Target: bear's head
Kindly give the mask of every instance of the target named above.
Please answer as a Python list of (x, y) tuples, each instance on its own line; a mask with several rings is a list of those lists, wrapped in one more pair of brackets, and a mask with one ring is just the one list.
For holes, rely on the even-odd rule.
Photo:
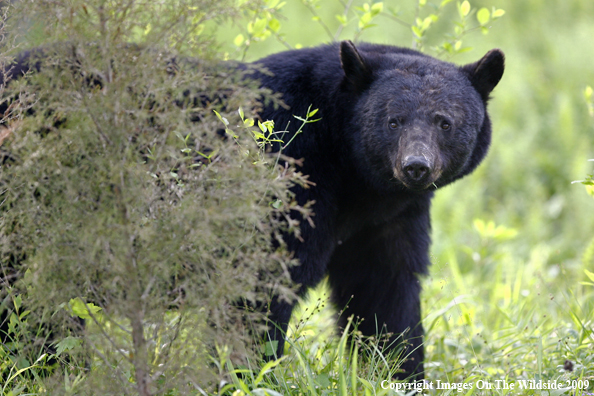
[(491, 50), (477, 62), (460, 67), (411, 50), (385, 46), (363, 45), (358, 49), (349, 40), (340, 44), (340, 60), (345, 74), (342, 86), (344, 91), (355, 104), (350, 122), (348, 135), (362, 174), (376, 189), (424, 191), (441, 187), (471, 172), (484, 158), (491, 140), (491, 127), (486, 108), (489, 95), (502, 76), (504, 69), (504, 54), (498, 49)]

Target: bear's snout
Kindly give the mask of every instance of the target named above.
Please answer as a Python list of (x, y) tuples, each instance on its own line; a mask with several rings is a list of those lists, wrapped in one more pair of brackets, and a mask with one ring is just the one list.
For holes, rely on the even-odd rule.
[(439, 158), (433, 154), (437, 152), (436, 143), (425, 137), (424, 140), (416, 139), (402, 139), (395, 160), (394, 174), (398, 180), (408, 188), (414, 190), (424, 190), (434, 183), (439, 176), (441, 168)]
[(426, 185), (430, 175), (432, 171), (432, 166), (427, 159), (423, 156), (408, 156), (403, 162), (402, 167), (405, 176), (412, 184), (419, 185)]

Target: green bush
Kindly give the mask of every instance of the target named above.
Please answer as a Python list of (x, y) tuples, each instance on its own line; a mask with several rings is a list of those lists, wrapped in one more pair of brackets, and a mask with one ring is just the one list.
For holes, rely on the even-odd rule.
[[(272, 293), (293, 299), (287, 268), (295, 263), (283, 248), (281, 233), (297, 225), (289, 218), (291, 210), (307, 211), (293, 202), (289, 187), (305, 181), (289, 160), (279, 162), (277, 156), (267, 155), (257, 135), (258, 128), (244, 123), (236, 110), (242, 107), (246, 118), (254, 117), (263, 100), (278, 101), (272, 94), (243, 79), (240, 72), (209, 59), (211, 38), (200, 30), (204, 20), (221, 20), (250, 7), (208, 1), (134, 2), (96, 1), (57, 1), (21, 2), (13, 14), (47, 37), (42, 57), (32, 54), (32, 61), (42, 61), (41, 71), (11, 83), (4, 96), (11, 95), (21, 109), (8, 124), (9, 135), (2, 146), (11, 153), (0, 174), (1, 203), (0, 251), (4, 268), (22, 273), (17, 291), (42, 327), (58, 329), (57, 335), (58, 349), (72, 354), (73, 361), (93, 367), (73, 393), (80, 394), (164, 394), (173, 388), (182, 393), (215, 387), (224, 373), (210, 359), (240, 363), (253, 354), (252, 337), (261, 333), (265, 324), (261, 310), (243, 310), (240, 305), (265, 305)], [(234, 133), (226, 139), (216, 132), (225, 127), (216, 115), (223, 117)], [(55, 380), (71, 374), (77, 375), (76, 369), (65, 367)], [(190, 52), (202, 61), (184, 61), (184, 54)], [(77, 317), (86, 319), (86, 330), (79, 329)]]

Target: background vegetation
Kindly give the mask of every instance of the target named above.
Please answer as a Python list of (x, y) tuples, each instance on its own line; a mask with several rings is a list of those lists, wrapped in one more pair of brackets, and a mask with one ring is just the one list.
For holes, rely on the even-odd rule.
[[(334, 39), (353, 39), (415, 47), (460, 64), (475, 60), (494, 47), (501, 48), (507, 55), (505, 76), (496, 89), (490, 107), (494, 128), (493, 148), (484, 164), (472, 175), (437, 193), (432, 212), (433, 226), (432, 273), (424, 282), (423, 302), (427, 335), (427, 377), (428, 381), (461, 382), (537, 380), (590, 380), (589, 389), (578, 389), (576, 394), (592, 393), (594, 381), (593, 331), (594, 311), (594, 200), (582, 185), (571, 183), (593, 174), (594, 142), (594, 120), (586, 86), (594, 84), (593, 56), (590, 37), (594, 37), (594, 2), (583, 0), (546, 1), (474, 0), (465, 19), (461, 3), (451, 2), (440, 9), (438, 2), (406, 1), (375, 3), (303, 0), (271, 1), (260, 3), (239, 2), (246, 7), (221, 27), (222, 19), (205, 20), (200, 26), (201, 43), (211, 43), (214, 33), (221, 46), (203, 46), (199, 53), (215, 52), (228, 59), (251, 61), (289, 47), (311, 46)], [(381, 381), (389, 378), (390, 367), (371, 346), (364, 361), (331, 331), (332, 311), (324, 302), (325, 290), (323, 284), (302, 307), (290, 329), (288, 355), (282, 362), (265, 365), (253, 359), (240, 368), (219, 355), (209, 365), (232, 375), (221, 374), (218, 393), (290, 394), (397, 394), (396, 390), (382, 389)], [(26, 369), (4, 387), (4, 392), (26, 388), (39, 393), (45, 380), (28, 382), (36, 371)], [(44, 42), (43, 29), (36, 27), (24, 33), (26, 47)], [(482, 35), (477, 11), (487, 7), (489, 35)], [(3, 375), (10, 377), (16, 372), (13, 356), (4, 358)], [(475, 387), (465, 394), (508, 394), (506, 390), (481, 391)], [(59, 379), (59, 386), (73, 386), (67, 374)], [(144, 39), (147, 30), (134, 31), (136, 41)], [(540, 395), (540, 389), (511, 393)], [(77, 379), (81, 388), (87, 379), (83, 372)], [(175, 50), (193, 53), (185, 43)], [(571, 393), (566, 389), (545, 394)], [(225, 7), (217, 5), (211, 8), (219, 12)]]

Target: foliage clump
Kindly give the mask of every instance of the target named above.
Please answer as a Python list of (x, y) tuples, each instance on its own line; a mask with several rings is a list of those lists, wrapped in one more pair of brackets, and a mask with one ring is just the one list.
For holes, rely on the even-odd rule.
[[(73, 317), (86, 319), (86, 329), (72, 332), (72, 338), (85, 337), (82, 343), (63, 344), (61, 351), (81, 344), (93, 353), (93, 368), (76, 394), (162, 394), (171, 389), (196, 391), (220, 382), (219, 371), (210, 359), (243, 361), (252, 354), (248, 339), (264, 329), (263, 310), (240, 308), (264, 306), (271, 294), (293, 299), (287, 268), (295, 263), (283, 248), (282, 234), (292, 222), (290, 210), (306, 211), (292, 201), (290, 186), (306, 182), (289, 158), (280, 162), (265, 151), (235, 110), (242, 106), (246, 117), (254, 116), (263, 100), (279, 101), (234, 69), (208, 60), (211, 40), (200, 27), (207, 21), (230, 17), (242, 10), (232, 2), (209, 1), (127, 2), (93, 1), (27, 1), (17, 5), (14, 21), (23, 20), (50, 42), (30, 58), (41, 63), (41, 70), (11, 83), (3, 97), (23, 110), (5, 125), (2, 149), (5, 154), (0, 172), (0, 251), (3, 270), (21, 273), (20, 292), (26, 292), (26, 302), (45, 327), (51, 320), (55, 329), (80, 327)], [(221, 131), (222, 126), (213, 109), (237, 128), (232, 135)], [(187, 51), (201, 58), (200, 62), (183, 58)]]

